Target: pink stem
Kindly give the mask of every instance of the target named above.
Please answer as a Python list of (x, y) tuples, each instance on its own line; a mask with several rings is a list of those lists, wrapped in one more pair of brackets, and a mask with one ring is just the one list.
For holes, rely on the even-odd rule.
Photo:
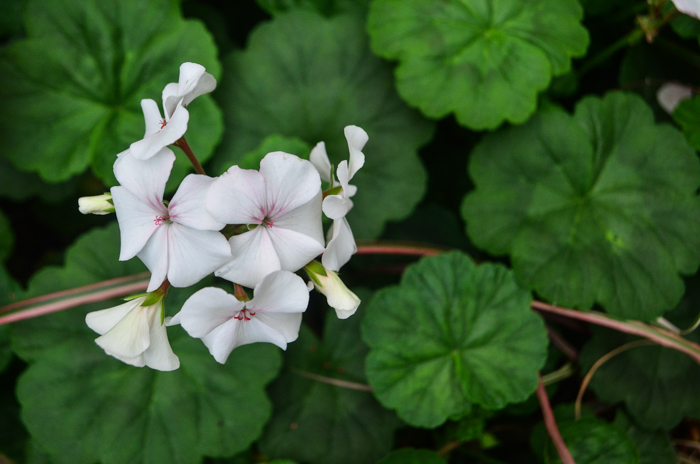
[(618, 331), (642, 337), (651, 340), (657, 344), (669, 348), (674, 349), (687, 354), (700, 364), (700, 345), (690, 341), (672, 332), (665, 329), (653, 327), (639, 321), (620, 321), (597, 311), (582, 311), (558, 307), (537, 301), (532, 301), (531, 306), (538, 311), (552, 313), (579, 320), (614, 329)]
[(80, 287), (69, 289), (48, 294), (24, 300), (0, 307), (0, 313), (10, 311), (24, 307), (29, 306), (46, 301), (69, 296), (101, 288), (108, 287), (135, 280), (141, 279), (149, 275), (149, 272), (145, 272), (128, 276), (120, 277), (91, 284)]
[(560, 351), (570, 360), (574, 362), (578, 362), (579, 354), (575, 347), (574, 347), (565, 339), (557, 332), (550, 327), (546, 326), (547, 331), (550, 339), (553, 345)]
[(448, 251), (445, 249), (435, 248), (416, 244), (396, 242), (370, 241), (359, 241), (357, 249), (357, 254), (385, 254), (400, 255), (423, 256), (432, 256)]
[(564, 464), (576, 464), (563, 439), (559, 431), (542, 379), (538, 372), (539, 381), (537, 388), (537, 396), (542, 412), (546, 428), (554, 444), (563, 463)]
[(0, 317), (0, 325), (6, 324), (43, 315), (48, 314), (81, 305), (105, 300), (139, 291), (145, 290), (148, 286), (150, 280), (144, 280), (110, 289), (104, 291), (76, 297), (44, 305), (39, 307), (18, 312)]

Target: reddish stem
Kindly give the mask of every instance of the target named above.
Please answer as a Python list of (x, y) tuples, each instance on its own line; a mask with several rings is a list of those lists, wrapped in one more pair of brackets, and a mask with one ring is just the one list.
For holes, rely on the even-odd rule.
[(549, 337), (553, 345), (563, 353), (567, 358), (573, 362), (578, 362), (579, 354), (576, 348), (569, 344), (567, 340), (563, 338), (560, 334), (550, 327), (546, 326)]
[(179, 140), (175, 142), (175, 145), (182, 149), (185, 154), (193, 165), (197, 173), (200, 174), (205, 175), (206, 173), (191, 149), (184, 136), (179, 139)]
[(576, 464), (563, 439), (560, 433), (540, 374), (538, 373), (537, 397), (540, 404), (546, 428), (554, 444), (563, 463), (564, 464)]
[(422, 256), (433, 256), (448, 251), (445, 249), (433, 247), (428, 247), (414, 243), (400, 242), (372, 241), (359, 241), (357, 249), (357, 254), (386, 254), (399, 255)]
[(148, 286), (150, 280), (143, 280), (127, 285), (103, 291), (56, 302), (57, 303), (43, 305), (37, 308), (26, 310), (0, 317), (0, 325), (2, 325), (48, 314), (81, 305), (101, 301), (120, 296), (127, 295), (134, 292), (145, 290)]

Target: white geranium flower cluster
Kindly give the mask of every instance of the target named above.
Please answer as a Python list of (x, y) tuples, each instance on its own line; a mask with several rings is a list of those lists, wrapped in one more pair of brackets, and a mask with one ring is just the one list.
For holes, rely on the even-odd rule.
[[(365, 162), (362, 150), (368, 139), (366, 132), (355, 125), (344, 128), (351, 157), (333, 169), (322, 141), (312, 150), (309, 161), (284, 152), (268, 153), (261, 161), (259, 171), (232, 167), (218, 178), (206, 177), (184, 138), (189, 120), (188, 106), (197, 96), (213, 91), (217, 82), (200, 64), (184, 63), (180, 68), (179, 82), (166, 85), (162, 95), (164, 119), (155, 100), (142, 100), (146, 128), (144, 138), (131, 144), (129, 149), (117, 155), (114, 172), (119, 184), (107, 194), (79, 199), (80, 212), (96, 214), (116, 213), (121, 235), (120, 261), (139, 257), (152, 273), (146, 294), (130, 297), (123, 305), (87, 314), (86, 325), (101, 335), (95, 342), (108, 354), (128, 364), (166, 371), (179, 368), (179, 360), (168, 343), (166, 326), (180, 324), (192, 337), (200, 338), (217, 361), (224, 364), (235, 347), (256, 342), (270, 342), (283, 349), (298, 336), (302, 316), (313, 288), (323, 293), (340, 318), (347, 318), (356, 311), (361, 301), (340, 280), (337, 273), (358, 249), (346, 217), (353, 204), (351, 198), (358, 190), (349, 182)], [(194, 293), (173, 318), (164, 318), (163, 299), (169, 287), (189, 287), (212, 273), (234, 283), (234, 295), (213, 286)], [(180, 146), (200, 173), (187, 175), (169, 202), (163, 198), (176, 155), (168, 146)], [(333, 221), (324, 239), (322, 212)], [(303, 269), (310, 278), (309, 284), (294, 273)], [(254, 288), (252, 300), (243, 287)]]

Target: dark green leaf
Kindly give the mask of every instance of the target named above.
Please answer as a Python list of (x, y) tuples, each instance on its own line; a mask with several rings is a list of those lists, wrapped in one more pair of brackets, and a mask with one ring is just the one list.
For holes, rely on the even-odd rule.
[(345, 13), (365, 13), (371, 0), (256, 0), (259, 6), (270, 14), (276, 15), (290, 10), (301, 9), (316, 11), (328, 16)]
[[(28, 0), (26, 22), (28, 38), (11, 44), (0, 55), (0, 96), (4, 103), (4, 110), (0, 116), (0, 133), (4, 146), (4, 155), (20, 170), (37, 171), (46, 181), (57, 182), (84, 171), (90, 166), (108, 184), (115, 183), (111, 167), (118, 153), (128, 148), (131, 143), (143, 137), (144, 125), (140, 102), (144, 97), (160, 100), (163, 87), (168, 83), (177, 81), (179, 65), (186, 61), (194, 61), (204, 65), (210, 73), (218, 77), (220, 70), (212, 38), (199, 22), (182, 20), (176, 1), (102, 0), (77, 1), (73, 0)], [(221, 135), (222, 126), (220, 113), (209, 96), (203, 96), (192, 103), (188, 138), (196, 154), (204, 161), (210, 156)], [(180, 156), (173, 174), (180, 180), (189, 168), (187, 159)]]
[[(200, 341), (190, 338), (178, 326), (168, 330), (170, 342), (181, 361), (180, 369), (173, 372), (161, 372), (126, 365), (106, 355), (94, 342), (96, 334), (86, 327), (84, 320), (87, 311), (112, 306), (120, 302), (112, 300), (93, 304), (18, 323), (13, 328), (13, 347), (18, 354), (31, 363), (18, 384), (18, 396), (23, 408), (22, 417), (33, 437), (51, 456), (55, 462), (72, 464), (101, 462), (105, 464), (138, 463), (200, 463), (202, 456), (229, 456), (248, 447), (260, 434), (272, 410), (263, 388), (276, 374), (280, 366), (279, 350), (272, 345), (256, 344), (239, 347), (224, 366), (217, 364)], [(31, 280), (30, 293), (35, 295), (133, 273), (144, 267), (136, 261), (118, 262), (119, 233), (114, 223), (110, 228), (92, 231), (81, 238), (67, 253), (65, 268), (46, 268)], [(170, 313), (175, 313), (193, 290), (171, 289), (165, 306)]]
[(700, 150), (700, 95), (696, 95), (690, 99), (682, 101), (675, 110), (673, 114), (674, 120), (681, 126), (688, 141), (696, 150)]
[(655, 125), (651, 111), (639, 97), (622, 93), (610, 93), (603, 99), (588, 97), (580, 102), (573, 117), (558, 109), (542, 112), (525, 125), (487, 136), (472, 154), (469, 169), (477, 188), (464, 199), (462, 212), (467, 224), (467, 231), (475, 244), (494, 254), (510, 254), (515, 274), (520, 281), (549, 300), (561, 305), (588, 308), (597, 302), (612, 314), (622, 317), (649, 320), (675, 306), (683, 292), (683, 282), (677, 273), (692, 274), (700, 261), (700, 205), (696, 193), (700, 180), (700, 163), (679, 132), (668, 125)]
[(588, 34), (580, 23), (584, 12), (576, 0), (482, 0), (474, 1), (446, 0), (375, 0), (371, 5), (368, 24), (373, 50), (384, 58), (399, 60), (396, 76), (399, 94), (410, 104), (418, 107), (430, 118), (440, 118), (454, 111), (460, 124), (476, 129), (495, 128), (506, 120), (515, 123), (523, 123), (536, 109), (538, 92), (547, 88), (553, 76), (564, 74), (571, 69), (571, 58), (584, 55), (588, 44)]
[(633, 422), (625, 413), (619, 411), (616, 416), (614, 424), (623, 429), (636, 445), (640, 455), (640, 464), (676, 464), (678, 461), (672, 444), (668, 434), (662, 431), (652, 431), (646, 430)]
[(423, 449), (417, 449), (405, 448), (392, 452), (375, 464), (447, 464), (439, 455), (432, 451)]
[(243, 169), (254, 169), (256, 170), (260, 168), (260, 162), (266, 154), (276, 151), (281, 151), (295, 155), (301, 158), (308, 159), (311, 150), (311, 146), (302, 140), (295, 137), (287, 137), (276, 135), (270, 135), (263, 140), (258, 148), (250, 152), (243, 157), (237, 165)]
[[(583, 418), (577, 421), (565, 421), (557, 423), (563, 439), (577, 464), (639, 464), (639, 453), (633, 441), (619, 427), (596, 418)], [(543, 461), (547, 464), (562, 463), (554, 446), (550, 441), (546, 449)]]
[(363, 337), (371, 348), (367, 361), (367, 375), (377, 397), (385, 406), (396, 409), (400, 417), (412, 425), (435, 428), (449, 418), (465, 415), (475, 403), (489, 409), (501, 409), (507, 404), (524, 400), (536, 389), (537, 371), (545, 363), (547, 339), (542, 320), (530, 310), (530, 294), (518, 286), (510, 271), (499, 265), (485, 264), (477, 266), (464, 254), (455, 252), (421, 260), (407, 268), (400, 285), (379, 290), (370, 302), (363, 328)]
[(11, 226), (9, 221), (0, 209), (0, 262), (5, 261), (9, 256), (12, 250), (14, 243), (14, 237)]
[(214, 174), (239, 161), (244, 155), (257, 148), (266, 137), (272, 134), (300, 138), (310, 145), (325, 141), (329, 156), (335, 165), (349, 156), (343, 128), (348, 125), (358, 125), (369, 133), (369, 141), (364, 149), (366, 163), (351, 181), (359, 190), (353, 200), (355, 205), (348, 218), (356, 238), (372, 238), (380, 234), (385, 221), (405, 218), (424, 194), (426, 175), (416, 154), (416, 149), (430, 139), (433, 126), (400, 100), (394, 90), (390, 66), (371, 54), (360, 20), (346, 16), (327, 19), (311, 12), (298, 11), (277, 16), (271, 21), (260, 26), (250, 35), (247, 50), (230, 55), (224, 62), (225, 78), (216, 94), (226, 114), (226, 132), (223, 142), (212, 163)]
[[(328, 311), (323, 340), (319, 341), (307, 327), (303, 326), (298, 340), (289, 346), (286, 358), (286, 371), (270, 388), (275, 413), (260, 442), (261, 449), (267, 456), (291, 458), (298, 461), (319, 464), (361, 464), (373, 462), (391, 449), (393, 431), (400, 424), (394, 414), (380, 406), (370, 392), (330, 384), (308, 378), (309, 374), (323, 376), (335, 380), (365, 384), (364, 361), (367, 351), (360, 339), (360, 313), (346, 320), (338, 320), (334, 311)], [(364, 301), (369, 299), (370, 292), (357, 292)]]

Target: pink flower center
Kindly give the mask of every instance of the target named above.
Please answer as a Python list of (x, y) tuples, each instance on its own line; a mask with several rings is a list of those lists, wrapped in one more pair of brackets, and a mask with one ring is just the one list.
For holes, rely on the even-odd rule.
[(274, 224), (273, 221), (272, 221), (267, 218), (266, 218), (262, 221), (262, 225), (263, 225), (268, 228), (272, 228)]
[(156, 216), (156, 217), (154, 220), (155, 225), (159, 226), (169, 221), (171, 219), (167, 216)]
[(248, 310), (244, 308), (236, 313), (233, 318), (240, 321), (248, 321), (252, 319), (248, 316), (253, 316), (257, 313)]
[(164, 119), (160, 121), (160, 129), (163, 129), (166, 125), (167, 124), (166, 119), (165, 121)]

